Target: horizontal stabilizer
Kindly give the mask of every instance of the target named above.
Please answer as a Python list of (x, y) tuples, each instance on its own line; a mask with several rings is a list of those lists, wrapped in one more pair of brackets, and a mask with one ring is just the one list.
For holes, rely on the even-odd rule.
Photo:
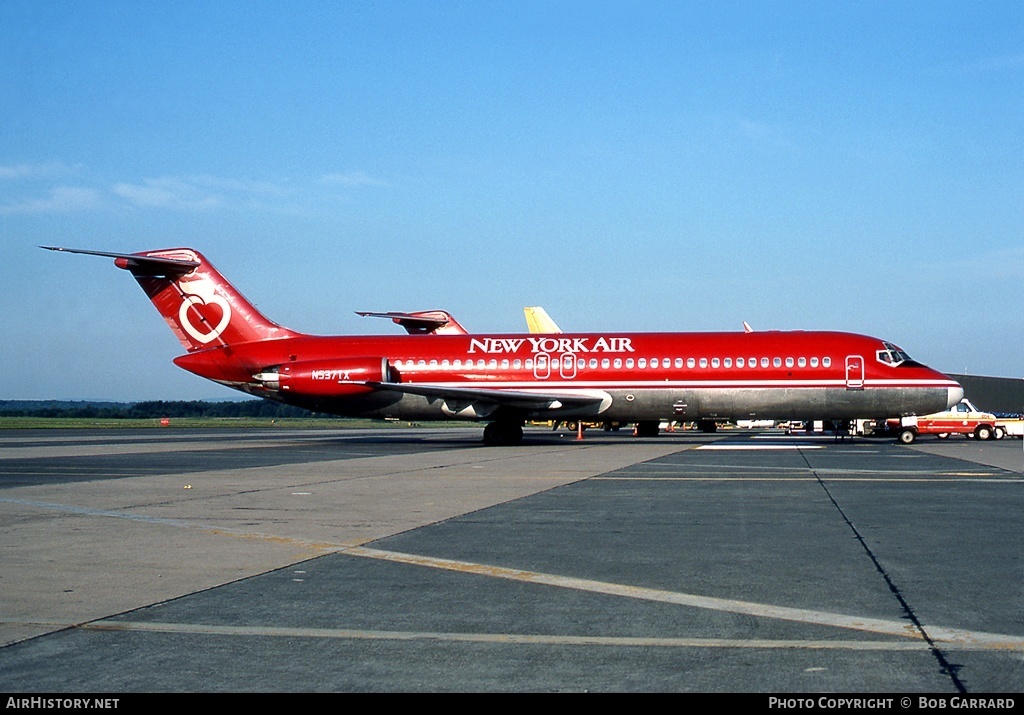
[(395, 323), (402, 326), (409, 334), (469, 334), (447, 311), (433, 310), (431, 311), (407, 312), (390, 311), (386, 312), (356, 311), (358, 315), (365, 317), (378, 317), (389, 318)]
[(163, 256), (151, 256), (140, 254), (117, 253), (49, 246), (40, 246), (40, 248), (53, 251), (100, 256), (114, 258), (117, 266), (138, 273), (161, 275), (184, 275), (199, 267), (200, 262), (186, 258), (175, 258)]

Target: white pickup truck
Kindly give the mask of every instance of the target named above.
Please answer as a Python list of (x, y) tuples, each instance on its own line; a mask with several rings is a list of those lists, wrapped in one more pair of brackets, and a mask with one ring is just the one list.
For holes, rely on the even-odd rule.
[(1020, 438), (1024, 438), (1024, 418), (997, 418), (995, 429), (995, 438), (1000, 439), (1006, 436)]

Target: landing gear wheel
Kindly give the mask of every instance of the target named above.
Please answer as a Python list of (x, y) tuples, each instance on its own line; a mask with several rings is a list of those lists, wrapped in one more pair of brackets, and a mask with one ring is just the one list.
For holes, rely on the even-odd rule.
[(656, 437), (659, 433), (659, 423), (656, 421), (641, 421), (636, 423), (636, 436), (641, 437)]
[(499, 422), (491, 422), (485, 427), (483, 435), (483, 440), (486, 445), (493, 446), (497, 446), (516, 445), (522, 442), (523, 434), (522, 425), (515, 422)]

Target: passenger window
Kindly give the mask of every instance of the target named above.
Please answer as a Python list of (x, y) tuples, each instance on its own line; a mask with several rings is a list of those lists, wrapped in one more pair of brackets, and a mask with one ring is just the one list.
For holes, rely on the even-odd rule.
[(701, 368), (707, 368), (708, 366), (708, 362), (707, 358), (703, 357), (699, 359), (699, 364)]
[(831, 365), (831, 358), (829, 357), (824, 357), (822, 360), (822, 366), (826, 368), (830, 367)]
[(674, 362), (674, 366), (677, 368), (682, 368), (683, 366), (683, 359), (681, 358), (676, 358)]
[(762, 357), (760, 361), (760, 366), (763, 368), (768, 368), (769, 366), (769, 358), (765, 357)]
[(725, 358), (723, 362), (725, 368), (731, 368), (732, 366), (732, 358)]
[(720, 359), (716, 357), (711, 359), (711, 364), (712, 368), (718, 368), (720, 365)]
[(800, 357), (797, 362), (798, 366), (798, 367), (802, 368), (806, 367), (806, 358), (804, 357)]
[(691, 357), (687, 359), (687, 367), (691, 369), (695, 367), (696, 363), (695, 358)]
[(814, 357), (810, 358), (810, 366), (813, 368), (817, 368), (819, 364), (819, 361), (817, 357)]
[(739, 356), (736, 360), (736, 364), (737, 368), (744, 368), (745, 366), (745, 362), (744, 358), (740, 357)]

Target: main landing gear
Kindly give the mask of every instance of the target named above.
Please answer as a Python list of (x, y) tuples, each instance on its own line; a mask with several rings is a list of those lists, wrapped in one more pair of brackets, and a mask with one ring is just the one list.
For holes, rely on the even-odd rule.
[(516, 445), (521, 443), (523, 438), (523, 428), (521, 422), (511, 421), (497, 421), (489, 423), (484, 429), (483, 438), (484, 444), (491, 446), (497, 446)]
[(640, 421), (636, 423), (635, 435), (638, 437), (657, 437), (659, 433), (659, 421)]

